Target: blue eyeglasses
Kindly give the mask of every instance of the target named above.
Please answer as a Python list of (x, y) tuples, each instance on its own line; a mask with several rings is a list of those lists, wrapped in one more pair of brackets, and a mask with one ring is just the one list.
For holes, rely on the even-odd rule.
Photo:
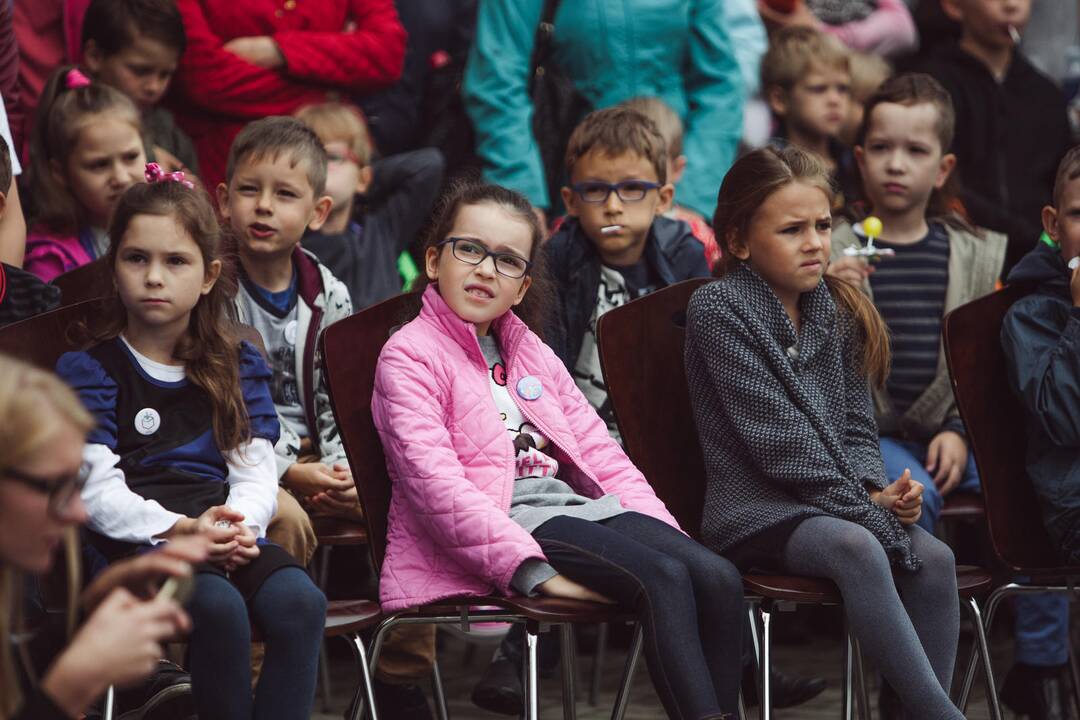
[(663, 186), (658, 183), (640, 180), (627, 180), (612, 184), (596, 181), (585, 181), (569, 186), (585, 202), (596, 204), (606, 203), (610, 195), (614, 191), (621, 201), (630, 203), (641, 201), (650, 190), (658, 189)]

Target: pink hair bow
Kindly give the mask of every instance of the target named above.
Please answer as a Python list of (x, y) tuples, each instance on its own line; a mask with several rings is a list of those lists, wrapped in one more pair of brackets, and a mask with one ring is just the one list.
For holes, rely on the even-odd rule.
[(181, 171), (175, 171), (171, 173), (165, 173), (157, 162), (146, 163), (145, 174), (146, 182), (151, 184), (161, 182), (171, 181), (180, 183), (190, 189), (194, 189), (194, 184), (190, 181), (185, 179), (185, 174)]
[(91, 85), (91, 80), (77, 68), (73, 68), (66, 73), (65, 81), (66, 89), (75, 89), (85, 87)]

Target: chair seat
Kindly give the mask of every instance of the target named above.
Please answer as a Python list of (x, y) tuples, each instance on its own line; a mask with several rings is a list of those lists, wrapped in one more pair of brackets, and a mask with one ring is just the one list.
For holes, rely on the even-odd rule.
[(788, 601), (800, 603), (823, 604), (840, 604), (842, 600), (837, 586), (830, 580), (807, 576), (750, 574), (743, 576), (744, 589), (747, 594), (758, 596), (771, 600)]
[(536, 622), (557, 624), (566, 623), (603, 623), (635, 620), (633, 613), (615, 606), (600, 603), (552, 597), (522, 597), (481, 596), (471, 597), (448, 598), (404, 613), (413, 616), (430, 617), (446, 615), (459, 615), (463, 606), (474, 608), (469, 614), (474, 621), (483, 622), (485, 613), (517, 614)]
[(987, 591), (991, 588), (993, 578), (987, 571), (980, 567), (967, 565), (958, 565), (956, 569), (958, 590), (959, 595), (965, 599)]
[(319, 545), (328, 546), (366, 545), (368, 540), (367, 530), (362, 523), (339, 518), (315, 516), (311, 518), (313, 528)]
[(969, 493), (952, 493), (947, 498), (939, 515), (940, 519), (960, 519), (979, 518), (985, 516), (985, 508), (983, 499), (980, 495)]
[(324, 635), (330, 637), (352, 633), (373, 626), (384, 618), (380, 605), (376, 602), (369, 600), (348, 600), (346, 601), (329, 601), (327, 611)]

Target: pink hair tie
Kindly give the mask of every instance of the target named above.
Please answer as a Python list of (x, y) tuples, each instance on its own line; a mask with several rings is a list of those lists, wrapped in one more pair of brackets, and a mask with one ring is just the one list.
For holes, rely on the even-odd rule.
[(75, 89), (85, 87), (91, 85), (91, 80), (78, 69), (73, 67), (66, 75), (65, 80), (66, 89)]
[(190, 181), (185, 179), (185, 174), (181, 171), (177, 171), (170, 173), (165, 173), (157, 162), (146, 163), (145, 172), (145, 176), (146, 182), (152, 184), (160, 182), (177, 182), (190, 189), (194, 189), (194, 184)]

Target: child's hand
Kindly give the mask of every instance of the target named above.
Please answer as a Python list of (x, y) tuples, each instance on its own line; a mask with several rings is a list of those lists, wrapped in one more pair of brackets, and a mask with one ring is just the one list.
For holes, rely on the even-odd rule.
[(1071, 271), (1070, 291), (1074, 307), (1080, 307), (1080, 264), (1078, 267)]
[(339, 517), (359, 522), (363, 522), (363, 513), (359, 503), (357, 491), (355, 486), (345, 491), (331, 490), (314, 495), (306, 499), (309, 508), (331, 516)]
[(290, 490), (302, 497), (307, 497), (331, 490), (344, 492), (355, 488), (350, 471), (342, 465), (336, 465), (332, 468), (322, 463), (294, 463), (287, 470), (282, 478), (284, 485)]
[(557, 575), (540, 584), (537, 588), (542, 594), (552, 597), (558, 597), (588, 601), (606, 604), (615, 604), (614, 601), (561, 575)]
[(831, 261), (826, 270), (826, 274), (845, 281), (857, 287), (861, 288), (866, 278), (874, 271), (874, 267), (860, 257), (846, 257)]
[(194, 535), (186, 535), (160, 545), (153, 551), (113, 563), (95, 577), (81, 595), (82, 606), (89, 612), (93, 611), (102, 600), (118, 587), (122, 587), (143, 600), (154, 597), (164, 577), (185, 577), (192, 573), (192, 565), (206, 560), (209, 543), (205, 537)]
[(923, 485), (911, 479), (910, 470), (906, 469), (899, 479), (882, 490), (871, 494), (871, 500), (895, 514), (903, 525), (910, 525), (916, 522), (921, 515)]
[[(239, 544), (237, 537), (241, 523), (244, 518), (243, 514), (227, 506), (222, 505), (211, 507), (196, 519), (194, 532), (204, 536), (210, 541), (207, 560), (215, 565), (224, 566)], [(228, 522), (227, 526), (217, 524)]]
[(236, 37), (223, 45), (223, 49), (240, 57), (255, 65), (268, 69), (276, 69), (284, 66), (284, 58), (276, 42), (269, 36)]
[(260, 551), (256, 543), (257, 537), (251, 528), (242, 524), (235, 525), (237, 531), (236, 536), (237, 548), (225, 559), (224, 570), (231, 572), (237, 568), (248, 564), (260, 555)]
[(952, 431), (942, 431), (931, 440), (927, 452), (926, 470), (933, 474), (934, 482), (943, 497), (950, 493), (959, 483), (965, 471), (968, 459), (968, 446), (962, 435)]

